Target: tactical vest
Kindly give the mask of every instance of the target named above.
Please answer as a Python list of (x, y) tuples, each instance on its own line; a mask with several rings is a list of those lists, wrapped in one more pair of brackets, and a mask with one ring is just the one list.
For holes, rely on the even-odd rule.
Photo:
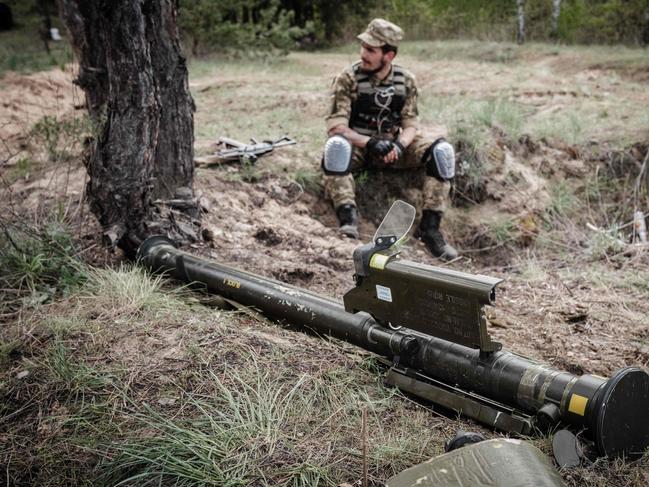
[(373, 86), (370, 80), (371, 76), (361, 71), (359, 62), (353, 65), (354, 74), (357, 85), (357, 97), (352, 106), (352, 111), (349, 126), (360, 134), (372, 136), (378, 133), (393, 133), (400, 124), (401, 120), (401, 112), (404, 106), (406, 98), (405, 75), (403, 68), (397, 65), (392, 65), (392, 83)]

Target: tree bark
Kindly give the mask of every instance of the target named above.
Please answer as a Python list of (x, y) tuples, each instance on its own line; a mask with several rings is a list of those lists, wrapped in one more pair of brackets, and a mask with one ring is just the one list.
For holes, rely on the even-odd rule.
[(180, 47), (176, 22), (177, 2), (173, 0), (58, 0), (61, 16), (70, 33), (72, 44), (79, 60), (79, 74), (75, 81), (85, 92), (89, 112), (95, 128), (87, 156), (87, 165), (90, 181), (87, 190), (90, 206), (102, 225), (106, 239), (132, 254), (143, 238), (153, 233), (167, 233), (153, 204), (155, 200), (177, 197), (180, 189), (183, 196), (191, 198), (194, 169), (193, 152), (193, 118), (194, 104), (188, 88), (188, 71)]
[(517, 6), (517, 18), (518, 22), (517, 39), (517, 43), (520, 45), (525, 42), (525, 13), (524, 9), (525, 5), (525, 0), (516, 0)]
[(552, 10), (551, 33), (551, 38), (556, 40), (558, 37), (558, 23), (561, 11), (561, 0), (552, 0)]

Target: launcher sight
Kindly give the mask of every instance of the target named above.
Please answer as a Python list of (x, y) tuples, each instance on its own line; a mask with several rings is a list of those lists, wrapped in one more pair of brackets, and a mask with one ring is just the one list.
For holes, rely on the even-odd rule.
[(403, 327), (431, 336), (440, 338), (469, 347), (479, 349), (481, 353), (491, 353), (501, 349), (501, 343), (492, 341), (488, 333), (484, 305), (494, 304), (496, 287), (502, 280), (497, 278), (470, 274), (399, 259), (400, 248), (406, 240), (415, 218), (415, 208), (404, 201), (396, 201), (384, 218), (371, 242), (356, 249), (353, 254), (356, 286), (343, 296), (345, 310), (352, 313), (363, 311), (369, 313), (378, 323), (396, 329)]

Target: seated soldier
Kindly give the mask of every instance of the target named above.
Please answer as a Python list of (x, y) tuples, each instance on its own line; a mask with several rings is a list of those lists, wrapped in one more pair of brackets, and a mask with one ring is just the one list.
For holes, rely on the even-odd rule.
[(403, 33), (399, 27), (383, 19), (374, 19), (358, 38), (361, 42), (360, 59), (334, 79), (331, 109), (326, 119), (329, 138), (326, 143), (323, 161), (325, 194), (332, 200), (340, 225), (340, 231), (351, 238), (358, 238), (358, 214), (355, 201), (355, 183), (351, 172), (363, 168), (385, 169), (389, 168), (402, 169), (426, 167), (426, 176), (423, 185), (423, 201), (422, 216), (417, 233), (434, 255), (445, 260), (457, 258), (458, 252), (445, 241), (439, 229), (455, 168), (454, 148), (439, 135), (426, 137), (418, 128), (417, 89), (414, 76), (408, 71), (393, 62)]

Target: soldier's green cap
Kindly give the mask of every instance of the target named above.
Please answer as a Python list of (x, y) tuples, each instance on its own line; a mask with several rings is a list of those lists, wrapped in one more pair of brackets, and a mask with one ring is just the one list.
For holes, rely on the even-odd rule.
[(396, 47), (403, 37), (403, 32), (401, 28), (385, 19), (377, 18), (371, 21), (364, 32), (357, 36), (358, 39), (367, 44), (373, 47), (381, 47), (385, 45), (388, 45)]

